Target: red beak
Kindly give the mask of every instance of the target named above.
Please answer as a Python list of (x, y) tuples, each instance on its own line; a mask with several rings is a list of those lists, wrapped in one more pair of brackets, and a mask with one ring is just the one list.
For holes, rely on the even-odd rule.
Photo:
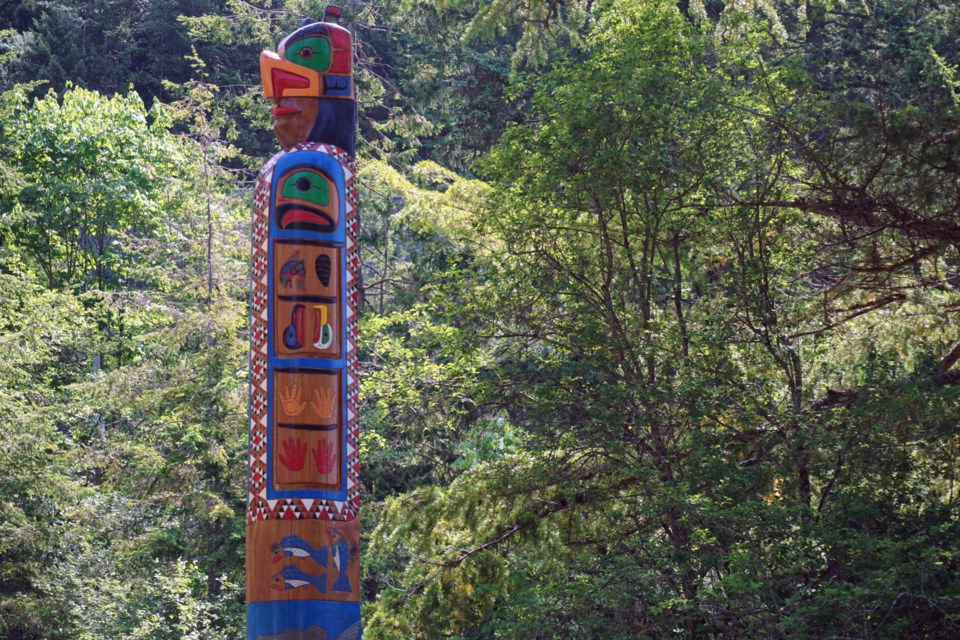
[(310, 79), (279, 68), (273, 68), (271, 71), (271, 79), (275, 96), (283, 96), (287, 89), (307, 89), (310, 85)]

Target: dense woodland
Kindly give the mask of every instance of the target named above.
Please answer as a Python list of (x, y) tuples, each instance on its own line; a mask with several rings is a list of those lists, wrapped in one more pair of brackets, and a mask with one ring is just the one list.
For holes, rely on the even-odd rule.
[[(960, 625), (960, 7), (950, 0), (350, 0), (343, 21), (357, 33), (365, 297), (361, 324), (364, 632), (368, 640), (450, 639), (829, 638), (958, 638)], [(252, 178), (276, 148), (259, 82), (258, 54), (325, 4), (301, 0), (2, 0), (0, 15), (0, 638), (32, 640), (244, 638), (244, 538), (249, 231)]]

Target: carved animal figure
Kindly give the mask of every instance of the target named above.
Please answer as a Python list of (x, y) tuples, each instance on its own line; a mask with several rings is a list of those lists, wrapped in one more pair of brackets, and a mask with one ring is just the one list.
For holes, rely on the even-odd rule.
[(271, 579), (271, 589), (280, 591), (305, 587), (312, 586), (317, 589), (320, 593), (325, 593), (326, 575), (310, 575), (293, 565), (289, 565), (284, 567), (276, 574)]
[(349, 545), (339, 530), (331, 528), (328, 532), (328, 536), (333, 544), (330, 545), (334, 565), (338, 571), (338, 576), (332, 587), (332, 591), (345, 592), (351, 592), (352, 590), (347, 575), (347, 566), (350, 560), (350, 552)]
[(317, 168), (306, 165), (298, 165), (288, 169), (278, 177), (274, 205), (277, 224), (282, 230), (299, 230), (323, 233), (329, 233), (336, 228), (339, 216), (336, 189), (328, 178)]
[(327, 567), (328, 548), (324, 546), (315, 549), (310, 543), (295, 535), (284, 536), (277, 544), (272, 546), (271, 550), (274, 555), (273, 561), (278, 562), (285, 557), (310, 558), (319, 565), (323, 567)]
[(355, 133), (356, 117), (354, 103), (352, 49), (351, 35), (347, 29), (334, 23), (313, 21), (305, 19), (302, 26), (279, 43), (276, 53), (265, 51), (261, 54), (260, 65), (265, 96), (274, 103), (273, 115), (275, 134), (283, 147), (306, 141), (333, 144), (348, 152), (351, 156), (355, 155)]
[(279, 279), (282, 286), (287, 287), (294, 287), (300, 290), (304, 289), (306, 274), (304, 261), (300, 259), (300, 255), (297, 251), (288, 262), (284, 264), (281, 270)]

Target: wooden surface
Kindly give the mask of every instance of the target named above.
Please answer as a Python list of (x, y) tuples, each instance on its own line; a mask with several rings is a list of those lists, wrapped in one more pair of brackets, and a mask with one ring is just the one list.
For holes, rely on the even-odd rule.
[[(247, 527), (247, 602), (320, 600), (344, 602), (358, 602), (360, 570), (359, 559), (359, 520), (344, 522), (290, 519), (265, 521)], [(333, 587), (339, 575), (331, 552), (327, 552), (327, 566), (323, 567), (310, 557), (281, 556), (273, 547), (288, 536), (296, 536), (316, 549), (331, 545), (331, 530), (339, 531), (349, 548), (349, 559), (345, 564), (345, 578), (351, 587), (351, 591), (335, 591)], [(323, 581), (325, 588), (322, 594), (313, 585), (283, 590), (272, 588), (278, 581), (275, 576), (288, 564)]]

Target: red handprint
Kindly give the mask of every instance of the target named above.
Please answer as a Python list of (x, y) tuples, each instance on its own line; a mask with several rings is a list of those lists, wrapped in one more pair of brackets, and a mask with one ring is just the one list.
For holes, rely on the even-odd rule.
[(284, 453), (279, 456), (280, 461), (284, 466), (293, 471), (299, 471), (303, 469), (305, 461), (308, 444), (303, 442), (298, 438), (289, 437), (283, 444)]
[(322, 441), (318, 443), (316, 448), (311, 451), (312, 452), (317, 470), (322, 474), (326, 474), (331, 472), (335, 464), (334, 445), (325, 441)]

